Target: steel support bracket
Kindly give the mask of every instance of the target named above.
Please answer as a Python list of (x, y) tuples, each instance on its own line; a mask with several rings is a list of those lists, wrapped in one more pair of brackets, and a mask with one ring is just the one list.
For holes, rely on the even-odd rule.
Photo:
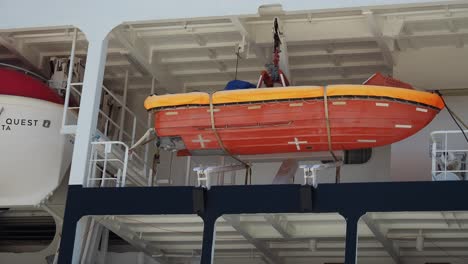
[(313, 187), (309, 185), (304, 185), (300, 187), (299, 195), (300, 201), (300, 208), (302, 212), (311, 212), (313, 209), (312, 193), (312, 189)]
[(205, 212), (205, 204), (207, 188), (194, 188), (192, 193), (193, 201), (193, 213), (194, 213), (198, 215), (203, 215)]

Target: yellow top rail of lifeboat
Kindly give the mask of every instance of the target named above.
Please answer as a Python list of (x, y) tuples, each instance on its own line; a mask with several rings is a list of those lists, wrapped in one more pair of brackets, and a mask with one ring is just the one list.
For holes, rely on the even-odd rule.
[[(212, 94), (212, 103), (215, 105), (237, 103), (247, 103), (271, 101), (292, 100), (304, 99), (323, 98), (325, 94), (325, 88), (318, 86), (299, 86), (295, 87), (267, 88), (219, 91)], [(441, 110), (444, 106), (443, 102), (439, 95), (433, 93), (415, 90), (382, 86), (356, 85), (331, 85), (326, 87), (326, 94), (328, 98), (345, 97), (358, 97), (381, 98), (398, 100), (421, 104)], [(144, 103), (144, 107), (149, 110), (168, 107), (199, 106), (205, 106), (210, 104), (210, 94), (202, 92), (193, 92), (191, 93), (156, 95), (149, 96)]]

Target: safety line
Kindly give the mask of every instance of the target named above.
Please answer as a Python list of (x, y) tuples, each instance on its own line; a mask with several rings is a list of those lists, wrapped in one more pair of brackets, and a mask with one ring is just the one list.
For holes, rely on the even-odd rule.
[(324, 86), (324, 107), (326, 126), (328, 142), (328, 145), (329, 151), (333, 158), (335, 162), (339, 160), (337, 158), (333, 151), (332, 147), (331, 134), (330, 124), (328, 106), (327, 87), (328, 86)]
[(222, 141), (217, 130), (215, 125), (214, 110), (213, 99), (212, 101), (213, 94), (210, 94), (209, 99), (209, 104), (210, 102), (209, 108), (210, 106), (210, 112), (211, 128), (214, 133), (216, 138), (219, 145), (222, 149), (225, 152), (232, 158), (237, 161), (245, 165), (246, 169), (249, 170), (250, 168), (250, 164), (247, 163), (236, 157), (232, 154), (230, 152), (225, 146)]

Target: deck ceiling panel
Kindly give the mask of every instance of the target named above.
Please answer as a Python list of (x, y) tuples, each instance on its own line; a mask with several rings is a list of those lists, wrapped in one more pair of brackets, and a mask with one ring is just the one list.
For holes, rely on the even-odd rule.
[(468, 32), (463, 35), (456, 35), (452, 34), (450, 35), (446, 35), (442, 37), (426, 36), (414, 37), (410, 40), (406, 39), (402, 39), (401, 42), (409, 42), (410, 47), (417, 49), (423, 47), (429, 48), (432, 47), (443, 47), (445, 46), (460, 47), (464, 45), (465, 41), (468, 37)]
[[(247, 260), (257, 263), (263, 258), (266, 251), (282, 263), (308, 263), (316, 261), (343, 261), (345, 246), (345, 221), (339, 214), (289, 214), (267, 215), (255, 214), (257, 215), (241, 215), (239, 224), (235, 227), (221, 216), (216, 224), (215, 258), (221, 263), (237, 263)], [(434, 262), (449, 262), (455, 258), (468, 258), (466, 251), (468, 244), (468, 212), (393, 212), (391, 213), (371, 213), (367, 215), (372, 219), (386, 240), (393, 244), (397, 257), (405, 263), (419, 263), (419, 261)], [(203, 224), (198, 216), (142, 216), (127, 216), (103, 217), (99, 222), (111, 227), (116, 233), (138, 249), (144, 249), (147, 254), (157, 259), (164, 257), (171, 262), (177, 263), (191, 258), (198, 260), (202, 246)], [(360, 220), (358, 231), (358, 262), (381, 263), (385, 261), (392, 263), (388, 251), (376, 237), (366, 223)], [(273, 217), (289, 236), (285, 237), (273, 226), (271, 221), (267, 221), (267, 217)], [(416, 247), (416, 237), (420, 234), (424, 237), (422, 251)], [(118, 249), (121, 242), (113, 239), (110, 246), (111, 250)], [(17, 215), (33, 220), (30, 215), (22, 213)], [(129, 247), (120, 250), (133, 250)], [(16, 219), (15, 223), (23, 223)], [(263, 245), (259, 250), (258, 245)]]
[[(394, 8), (390, 6), (375, 8), (371, 10), (375, 19), (374, 33), (363, 9), (331, 10), (317, 11), (309, 10), (286, 12), (278, 16), (284, 44), (287, 48), (292, 84), (301, 85), (348, 83), (360, 83), (377, 71), (392, 74), (392, 65), (388, 65), (388, 56), (395, 56), (408, 50), (444, 46), (461, 48), (468, 42), (468, 5), (464, 4), (450, 5), (419, 5)], [(177, 80), (178, 85), (162, 83), (158, 84), (171, 92), (181, 92), (180, 87), (185, 86), (187, 90), (204, 90), (211, 91), (223, 88), (227, 82), (235, 77), (236, 51), (239, 47), (243, 48), (238, 67), (238, 78), (256, 83), (266, 58), (271, 58), (272, 48), (272, 27), (273, 15), (250, 14), (233, 17), (191, 18), (173, 20), (125, 23), (117, 28), (127, 40), (126, 44), (114, 34), (110, 34), (106, 74), (106, 83), (113, 84), (109, 88), (119, 90), (123, 85), (125, 71), (130, 70), (130, 87), (145, 92), (151, 87), (151, 77), (148, 73), (155, 73), (158, 79)], [(11, 30), (0, 33), (3, 38), (14, 41), (14, 45), (20, 53), (24, 52), (27, 58), (40, 69), (45, 60), (52, 56), (67, 57), (71, 46), (73, 27), (59, 27), (50, 29), (34, 30)], [(87, 44), (84, 34), (79, 33), (77, 48), (77, 55), (85, 59)], [(0, 60), (16, 63), (14, 54), (4, 48), (0, 52)], [(42, 60), (29, 56), (32, 52), (37, 53)], [(136, 65), (136, 57), (144, 62)], [(379, 39), (379, 29), (383, 37)]]
[[(331, 41), (334, 42), (350, 42), (362, 40), (366, 41), (374, 39), (367, 25), (363, 19), (354, 19), (343, 20), (319, 21), (315, 23), (310, 23), (306, 21), (294, 23), (285, 23), (283, 29), (287, 43), (326, 43)], [(271, 45), (272, 40), (271, 31), (271, 23), (267, 24), (258, 24), (255, 28), (255, 42), (261, 45)]]
[(389, 71), (387, 66), (382, 63), (369, 63), (365, 64), (363, 63), (360, 65), (356, 64), (350, 65), (343, 65), (338, 67), (331, 64), (327, 66), (324, 65), (319, 68), (305, 69), (303, 68), (291, 69), (293, 75), (296, 76), (296, 74), (300, 76), (304, 75), (313, 76), (319, 76), (325, 78), (329, 76), (333, 76), (342, 75), (343, 78), (350, 75), (359, 74), (368, 74), (370, 76), (377, 71), (385, 72)]
[(382, 54), (379, 51), (374, 53), (358, 54), (352, 54), (332, 55), (334, 54), (311, 56), (303, 56), (291, 57), (289, 61), (290, 65), (302, 65), (331, 63), (337, 66), (348, 63), (359, 62), (370, 62), (375, 61), (384, 62)]
[(242, 37), (238, 32), (231, 28), (229, 28), (227, 32), (222, 32), (222, 31), (226, 29), (220, 29), (221, 32), (217, 32), (211, 33), (197, 33), (197, 31), (188, 31), (188, 33), (184, 33), (183, 31), (178, 34), (164, 35), (157, 35), (153, 36), (148, 34), (138, 34), (141, 38), (155, 46), (159, 46), (170, 45), (175, 43), (180, 44), (197, 44), (203, 46), (208, 43), (229, 42), (240, 42)]
[(182, 35), (160, 36), (148, 37), (145, 36), (140, 38), (142, 39), (148, 43), (151, 43), (151, 45), (156, 47), (159, 46), (168, 46), (173, 45), (177, 43), (177, 45), (195, 45), (197, 44), (195, 35), (194, 34), (186, 35)]
[[(166, 67), (172, 72), (177, 71), (187, 71), (191, 70), (195, 68), (202, 69), (219, 69), (223, 72), (223, 68), (230, 69), (235, 69), (236, 65), (235, 54), (234, 58), (229, 60), (223, 60), (213, 59), (205, 61), (189, 61), (181, 63), (174, 64), (170, 64)], [(262, 67), (259, 61), (250, 59), (239, 59), (239, 66), (243, 68), (257, 68)]]
[(235, 52), (236, 43), (230, 42), (215, 47), (211, 46), (198, 47), (194, 45), (176, 46), (165, 46), (161, 49), (158, 49), (158, 47), (153, 47), (153, 52), (158, 54), (161, 58), (162, 62), (166, 60), (181, 58), (203, 57), (204, 58), (227, 56), (232, 56)]
[(457, 28), (461, 30), (464, 29), (464, 30), (468, 29), (468, 19), (460, 19), (458, 20), (454, 20), (453, 22), (455, 26), (455, 28)]
[[(59, 43), (49, 42), (51, 43), (44, 42), (46, 43), (38, 43), (34, 45), (30, 44), (26, 44), (31, 47), (39, 53), (41, 54), (45, 54), (50, 56), (56, 54), (63, 54), (67, 53), (69, 54), (71, 47), (70, 43), (66, 42)], [(78, 41), (76, 47), (77, 51), (86, 51), (87, 49), (87, 42), (85, 41)]]
[(448, 22), (452, 20), (445, 20), (447, 21), (441, 20), (432, 20), (434, 21), (414, 22), (410, 22), (406, 25), (411, 29), (408, 29), (412, 31), (423, 32), (434, 32), (432, 31), (439, 32), (444, 32), (450, 30), (448, 26)]

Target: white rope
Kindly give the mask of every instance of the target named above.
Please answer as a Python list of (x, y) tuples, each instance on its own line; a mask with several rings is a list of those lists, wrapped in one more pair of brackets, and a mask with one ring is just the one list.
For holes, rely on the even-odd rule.
[(129, 151), (130, 151), (142, 145), (146, 144), (151, 141), (155, 138), (157, 137), (155, 136), (154, 136), (148, 139), (148, 138), (153, 131), (154, 133), (155, 129), (153, 128), (151, 128), (146, 131), (146, 132), (134, 145), (130, 147)]
[(210, 94), (209, 101), (210, 105), (209, 106), (210, 108), (209, 113), (210, 111), (211, 128), (214, 133), (216, 138), (219, 145), (222, 149), (225, 152), (232, 158), (237, 161), (245, 165), (247, 169), (251, 166), (250, 165), (231, 154), (229, 150), (227, 150), (222, 141), (219, 135), (215, 125), (214, 111), (213, 98), (213, 94)]
[(329, 115), (328, 106), (327, 87), (328, 86), (324, 86), (324, 107), (326, 126), (328, 142), (328, 145), (329, 151), (336, 163), (338, 160), (336, 156), (333, 151), (332, 146), (331, 132), (330, 125)]

